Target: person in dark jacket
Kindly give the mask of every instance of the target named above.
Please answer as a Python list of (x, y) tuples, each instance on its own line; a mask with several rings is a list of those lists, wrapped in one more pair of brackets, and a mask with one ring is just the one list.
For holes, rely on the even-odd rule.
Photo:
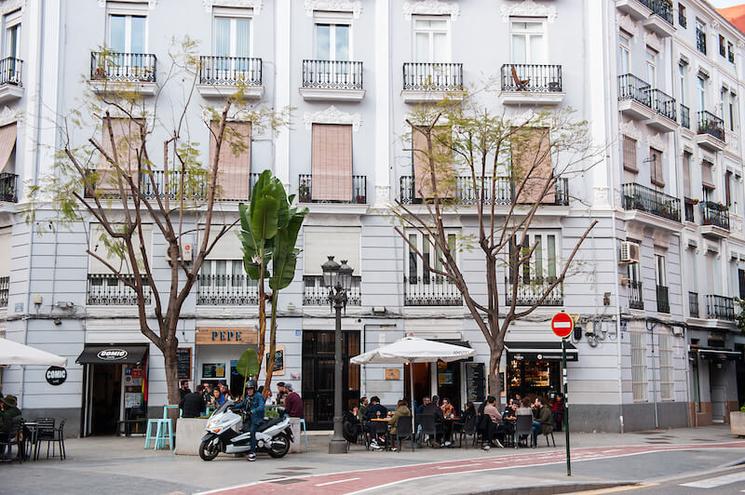
[(284, 405), (287, 415), (292, 418), (304, 418), (304, 405), (301, 396), (293, 390), (293, 385), (290, 383), (286, 383), (284, 387), (287, 392), (287, 394), (284, 400)]
[(365, 413), (365, 419), (370, 420), (374, 418), (383, 418), (387, 417), (388, 411), (385, 407), (380, 404), (380, 400), (378, 396), (374, 396), (370, 398), (370, 404), (367, 409)]
[[(0, 399), (0, 442), (7, 442), (9, 439), (9, 434), (12, 429), (14, 423), (21, 416), (21, 412), (17, 405), (17, 398), (11, 394)], [(2, 446), (0, 449), (0, 457), (4, 457), (6, 447)], [(10, 451), (9, 446), (7, 451)]]
[(263, 396), (256, 392), (256, 383), (253, 379), (247, 382), (244, 399), (233, 407), (239, 409), (244, 409), (249, 415), (251, 437), (250, 448), (247, 458), (248, 462), (252, 462), (256, 460), (256, 432), (259, 426), (263, 423), (265, 416), (265, 401)]
[(195, 392), (187, 393), (181, 400), (179, 406), (182, 410), (182, 414), (184, 418), (196, 418), (200, 416), (205, 408), (205, 402), (203, 396), (203, 386), (199, 385)]

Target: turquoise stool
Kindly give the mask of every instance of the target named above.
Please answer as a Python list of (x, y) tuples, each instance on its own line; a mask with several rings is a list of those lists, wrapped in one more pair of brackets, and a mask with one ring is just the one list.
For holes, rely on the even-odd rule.
[[(179, 407), (175, 405), (165, 405), (163, 408), (163, 417), (158, 419), (148, 419), (146, 431), (145, 444), (144, 448), (151, 448), (150, 445), (152, 441), (154, 450), (155, 449), (165, 448), (165, 443), (167, 440), (172, 450), (174, 447), (174, 439), (172, 423), (168, 415), (168, 409), (176, 409)], [(153, 429), (155, 430), (155, 434), (153, 436)]]
[(300, 426), (300, 436), (306, 450), (308, 449), (308, 445), (307, 430), (306, 423), (304, 418), (301, 418), (299, 422)]

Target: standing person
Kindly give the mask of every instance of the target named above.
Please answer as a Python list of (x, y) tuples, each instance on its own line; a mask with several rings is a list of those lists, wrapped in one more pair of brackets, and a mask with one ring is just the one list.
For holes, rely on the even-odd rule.
[(207, 382), (203, 384), (203, 398), (206, 404), (210, 404), (212, 397), (212, 384), (208, 382)]
[(286, 397), (288, 393), (286, 388), (285, 386), (285, 382), (278, 382), (277, 385), (277, 392), (276, 401), (277, 405), (284, 405), (284, 402)]
[[(15, 421), (21, 416), (21, 412), (17, 405), (17, 398), (11, 394), (0, 399), (0, 442), (7, 442), (9, 439), (9, 435)], [(5, 457), (5, 444), (0, 449), (0, 458)], [(10, 446), (7, 445), (8, 453), (10, 453)]]
[(298, 393), (294, 391), (291, 383), (286, 383), (284, 387), (287, 392), (284, 402), (285, 404), (285, 409), (289, 417), (298, 418), (304, 418), (304, 405), (302, 399)]
[(179, 406), (182, 411), (182, 416), (185, 418), (196, 418), (200, 416), (205, 407), (205, 403), (203, 395), (203, 385), (198, 385), (195, 392), (189, 392), (180, 400)]
[(563, 423), (564, 405), (563, 400), (563, 396), (561, 393), (557, 393), (551, 405), (551, 410), (553, 414), (555, 421), (555, 431), (562, 431)]
[(265, 404), (263, 396), (256, 392), (256, 382), (250, 379), (246, 385), (246, 389), (244, 399), (234, 407), (245, 410), (249, 416), (251, 439), (250, 444), (250, 448), (247, 459), (250, 463), (256, 461), (256, 432), (260, 424), (264, 421), (265, 413)]
[(188, 385), (188, 380), (184, 380), (180, 382), (180, 387), (179, 391), (180, 395), (180, 400), (183, 400), (186, 394), (192, 393)]

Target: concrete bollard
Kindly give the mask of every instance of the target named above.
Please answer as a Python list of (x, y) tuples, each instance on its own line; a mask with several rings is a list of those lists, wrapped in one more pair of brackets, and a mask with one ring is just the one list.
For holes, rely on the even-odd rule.
[(303, 443), (301, 438), (300, 419), (298, 418), (290, 418), (290, 424), (294, 440), (291, 444), (290, 453), (303, 453)]
[(193, 418), (178, 418), (176, 429), (176, 442), (175, 454), (180, 455), (199, 455), (198, 450), (202, 436), (204, 436), (207, 419)]

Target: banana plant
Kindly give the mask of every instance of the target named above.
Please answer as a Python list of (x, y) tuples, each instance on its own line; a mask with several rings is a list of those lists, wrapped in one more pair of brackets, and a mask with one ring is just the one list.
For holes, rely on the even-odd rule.
[(252, 348), (247, 348), (241, 355), (236, 365), (237, 372), (244, 377), (244, 383), (241, 395), (245, 393), (246, 384), (249, 377), (258, 377), (259, 369), (259, 359), (256, 350)]

